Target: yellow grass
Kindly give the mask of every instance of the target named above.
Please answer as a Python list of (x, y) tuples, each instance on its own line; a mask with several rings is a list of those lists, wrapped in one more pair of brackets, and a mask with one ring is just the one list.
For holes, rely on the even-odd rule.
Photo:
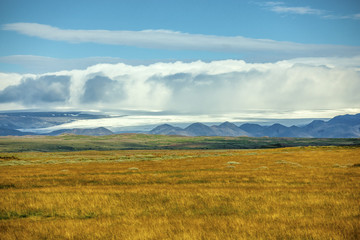
[(360, 239), (360, 168), (355, 165), (360, 163), (360, 148), (322, 147), (269, 149), (265, 150), (175, 150), (84, 152), (54, 153), (0, 153), (0, 239)]

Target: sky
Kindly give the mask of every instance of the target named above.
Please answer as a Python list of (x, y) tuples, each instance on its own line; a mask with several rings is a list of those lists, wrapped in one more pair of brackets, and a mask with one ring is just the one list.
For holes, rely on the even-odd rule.
[(360, 2), (356, 0), (288, 0), (284, 1), (226, 0), (101, 0), (54, 1), (50, 0), (0, 0), (0, 110), (80, 110), (119, 113), (123, 111), (146, 112), (185, 119), (191, 116), (196, 120), (198, 116), (207, 116), (207, 120), (233, 118), (243, 115), (260, 117), (264, 115), (278, 118), (329, 117), (340, 114), (360, 112)]

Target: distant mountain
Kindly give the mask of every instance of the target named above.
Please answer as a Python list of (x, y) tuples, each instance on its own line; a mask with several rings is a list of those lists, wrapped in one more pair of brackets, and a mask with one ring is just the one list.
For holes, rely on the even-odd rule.
[(320, 138), (356, 138), (360, 137), (360, 113), (355, 115), (346, 115), (338, 116), (326, 122), (314, 122), (310, 123), (311, 127), (310, 133), (315, 137)]
[[(94, 136), (101, 136), (114, 134), (113, 132), (103, 127), (98, 127), (100, 128), (88, 129), (77, 129), (79, 128), (71, 129), (64, 129), (58, 130), (45, 134), (40, 134), (42, 135), (46, 135), (55, 136), (63, 134), (85, 135)], [(0, 128), (0, 136), (15, 136), (36, 135), (41, 135), (31, 132), (23, 132), (18, 130), (10, 129)]]
[(164, 124), (156, 127), (152, 130), (151, 129), (151, 134), (162, 135), (179, 135), (188, 136), (187, 132), (181, 128), (172, 126), (168, 124)]
[(106, 128), (102, 127), (98, 127), (100, 128), (88, 129), (81, 129), (77, 128), (73, 129), (65, 129), (54, 131), (50, 133), (49, 133), (45, 135), (50, 135), (54, 136), (64, 134), (84, 135), (95, 136), (99, 136), (110, 135), (114, 134), (114, 133)]
[(216, 134), (216, 136), (246, 136), (250, 135), (245, 131), (238, 127), (234, 124), (229, 122), (225, 122), (217, 126), (213, 126), (211, 127)]
[(246, 124), (241, 125), (239, 128), (246, 132), (247, 132), (247, 136), (259, 137), (264, 136), (264, 135), (263, 131), (267, 128), (258, 124), (244, 123)]
[(215, 125), (210, 127), (204, 124), (200, 123), (194, 123), (190, 125), (184, 129), (166, 124), (161, 125), (155, 128), (149, 132), (150, 134), (167, 135), (172, 135), (195, 136), (246, 136), (249, 134), (239, 128), (234, 124), (226, 122), (218, 126)]
[(295, 126), (287, 127), (283, 125), (279, 124), (274, 124), (270, 126), (261, 126), (257, 124), (244, 124), (239, 127), (239, 128), (245, 131), (250, 135), (247, 136), (260, 137), (264, 136), (275, 137), (311, 137), (310, 135), (305, 132), (302, 131), (300, 127)]
[(0, 113), (0, 128), (11, 129), (25, 129), (44, 128), (58, 125), (71, 122), (76, 120), (91, 119), (105, 118), (109, 116), (101, 115), (89, 114), (78, 112), (6, 112), (4, 113)]
[(37, 134), (29, 132), (24, 132), (12, 129), (0, 128), (0, 136), (18, 136), (33, 135), (37, 135)]
[(190, 125), (184, 129), (167, 124), (157, 127), (149, 132), (151, 134), (170, 135), (168, 134), (174, 135), (197, 136), (243, 136), (260, 137), (264, 136), (273, 137), (296, 137), (319, 138), (360, 138), (360, 114), (348, 115), (337, 116), (329, 120), (330, 121), (315, 120), (307, 125), (299, 127), (300, 126), (295, 126), (287, 127), (277, 123), (270, 126), (263, 126), (256, 124), (245, 123), (238, 127), (235, 124), (227, 122), (223, 123), (218, 126), (215, 125), (210, 127), (201, 123), (195, 123)]
[(216, 134), (214, 130), (210, 127), (201, 123), (193, 123), (184, 129), (188, 134), (188, 136), (216, 136)]
[[(360, 113), (353, 115), (345, 115), (337, 116), (327, 121), (315, 120), (304, 126), (294, 126), (288, 127), (277, 123), (270, 126), (263, 126), (258, 124), (246, 123), (239, 126), (229, 122), (225, 122), (219, 125), (208, 126), (201, 123), (194, 123), (185, 128), (175, 127), (168, 124), (159, 125), (150, 131), (149, 134), (170, 135), (197, 136), (230, 136), (234, 137), (238, 136), (261, 137), (265, 136), (272, 137), (295, 137), (318, 138), (360, 138)], [(95, 119), (109, 117), (104, 115), (100, 115), (84, 114), (80, 112), (12, 112), (10, 113), (0, 113), (0, 136), (8, 136), (37, 135), (36, 133), (19, 131), (19, 129), (25, 129), (44, 128), (83, 119)], [(101, 127), (92, 129), (68, 129), (58, 130), (44, 135), (56, 135), (65, 134), (90, 135), (97, 136), (114, 134), (110, 130)]]
[(348, 115), (340, 115), (333, 118), (328, 121), (329, 124), (336, 124), (353, 125), (360, 125), (360, 113), (353, 115), (346, 114)]

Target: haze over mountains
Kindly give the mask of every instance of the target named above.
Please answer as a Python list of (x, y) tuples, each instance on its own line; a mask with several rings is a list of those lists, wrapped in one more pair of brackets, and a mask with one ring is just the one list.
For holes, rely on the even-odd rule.
[[(165, 135), (202, 136), (230, 136), (234, 137), (238, 136), (261, 137), (265, 136), (272, 137), (293, 137), (316, 138), (360, 138), (360, 113), (353, 115), (343, 115), (337, 116), (327, 121), (319, 120), (315, 120), (306, 125), (300, 126), (292, 126), (288, 127), (278, 123), (268, 126), (251, 123), (242, 124), (238, 126), (233, 123), (225, 122), (218, 125), (209, 126), (201, 123), (195, 123), (191, 124), (185, 128), (178, 127), (167, 124), (160, 125), (148, 132), (142, 133)], [(39, 135), (39, 133), (35, 133), (29, 130), (37, 128), (39, 129), (51, 126), (57, 126), (62, 124), (80, 120), (109, 118), (109, 116), (88, 114), (77, 112), (68, 112), (64, 113), (54, 112), (40, 112), (36, 113), (32, 112), (24, 113), (4, 113), (0, 114), (0, 136), (5, 136), (10, 135), (14, 136), (33, 135)], [(40, 134), (42, 135), (52, 135), (52, 136), (64, 134), (87, 135), (96, 136), (109, 135), (117, 133), (106, 128), (97, 126), (89, 128), (82, 128), (62, 129)], [(28, 129), (28, 131), (21, 131), (21, 129)]]
[[(33, 135), (37, 135), (39, 134), (30, 130), (36, 129), (40, 129), (59, 125), (75, 121), (82, 120), (96, 119), (107, 118), (108, 116), (104, 115), (92, 114), (77, 112), (11, 112), (7, 113), (0, 113), (0, 136), (5, 136), (10, 135), (14, 136)], [(58, 135), (68, 133), (68, 134), (85, 135), (91, 135), (95, 136), (104, 135), (109, 135), (114, 133), (109, 130), (101, 127), (96, 127), (91, 129), (80, 129), (76, 128), (72, 129), (62, 129), (54, 131), (44, 134), (45, 135)], [(28, 129), (28, 131), (22, 131), (19, 129)]]
[(104, 115), (83, 113), (81, 112), (16, 112), (12, 112), (0, 113), (0, 128), (5, 129), (29, 129), (44, 128), (58, 125), (78, 120), (105, 118), (109, 116)]

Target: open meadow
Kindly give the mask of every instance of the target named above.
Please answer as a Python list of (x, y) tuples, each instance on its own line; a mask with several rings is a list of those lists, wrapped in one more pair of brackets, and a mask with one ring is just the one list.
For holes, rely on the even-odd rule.
[(360, 239), (360, 147), (295, 147), (289, 148), (246, 150), (131, 150), (56, 152), (17, 152), (0, 154), (0, 239), (218, 239)]

